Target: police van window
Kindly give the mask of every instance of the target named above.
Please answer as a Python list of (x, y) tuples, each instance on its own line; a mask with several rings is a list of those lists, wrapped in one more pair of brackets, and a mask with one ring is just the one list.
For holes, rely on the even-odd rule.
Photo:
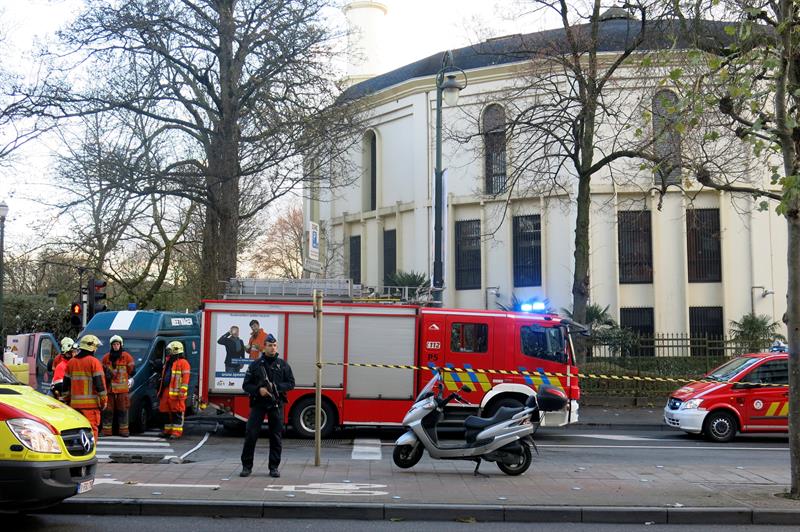
[(472, 353), (485, 353), (488, 349), (488, 325), (483, 323), (453, 323), (451, 327), (451, 352), (457, 353), (461, 352)]
[(788, 385), (788, 360), (774, 360), (763, 364), (742, 378), (742, 382), (757, 384), (765, 384)]
[(561, 329), (557, 327), (546, 328), (539, 325), (532, 324), (520, 327), (520, 344), (523, 355), (561, 363), (566, 363), (567, 359), (564, 335)]

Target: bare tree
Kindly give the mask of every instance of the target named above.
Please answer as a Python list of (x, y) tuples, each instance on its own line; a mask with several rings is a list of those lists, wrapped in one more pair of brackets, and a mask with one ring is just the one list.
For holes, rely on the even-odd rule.
[[(492, 116), (487, 109), (478, 128), (473, 128), (487, 146), (499, 140), (504, 146), (497, 152), (505, 154), (505, 138), (510, 139), (512, 156), (508, 162), (487, 160), (486, 180), (482, 193), (499, 196), (558, 196), (570, 198), (575, 204), (574, 262), (572, 315), (577, 322), (585, 320), (591, 285), (589, 279), (591, 183), (598, 175), (618, 179), (614, 172), (619, 164), (646, 164), (648, 168), (660, 168), (664, 175), (669, 157), (653, 152), (653, 136), (635, 134), (642, 121), (641, 90), (633, 91), (616, 77), (622, 68), (637, 68), (632, 56), (652, 43), (651, 33), (660, 31), (656, 15), (659, 5), (649, 0), (639, 0), (606, 14), (600, 0), (570, 3), (565, 0), (526, 0), (518, 2), (530, 13), (545, 16), (556, 15), (563, 26), (558, 30), (506, 38), (512, 55), (528, 62), (527, 73), (511, 88), (490, 96), (495, 101), (502, 101), (504, 115)], [(491, 182), (496, 164), (502, 165), (502, 182)], [(649, 172), (643, 191), (654, 186), (652, 176)], [(585, 356), (585, 346), (578, 345), (578, 358), (582, 362)], [(666, 189), (670, 181), (655, 182), (656, 189)], [(498, 53), (490, 44), (485, 53)], [(506, 215), (508, 201), (504, 203), (502, 217)], [(473, 134), (461, 140), (470, 141), (477, 135)]]
[[(352, 113), (347, 105), (333, 105), (337, 92), (331, 60), (336, 52), (337, 36), (329, 31), (324, 11), (330, 0), (176, 0), (156, 2), (145, 0), (115, 1), (89, 0), (85, 11), (62, 35), (62, 46), (49, 55), (56, 64), (65, 65), (62, 76), (51, 75), (41, 89), (28, 94), (29, 112), (38, 116), (62, 118), (122, 109), (157, 122), (160, 127), (151, 133), (172, 145), (173, 152), (157, 181), (141, 181), (134, 175), (122, 176), (110, 186), (140, 196), (155, 194), (188, 199), (204, 209), (201, 266), (202, 295), (211, 296), (218, 292), (220, 281), (236, 275), (240, 225), (307, 178), (302, 171), (302, 155), (314, 146), (350, 131)], [(86, 73), (87, 65), (101, 84), (79, 79), (75, 73)], [(317, 157), (338, 157), (338, 153), (320, 152)], [(74, 58), (78, 63), (65, 64), (61, 57)], [(332, 142), (330, 146), (348, 145)]]
[(266, 216), (269, 225), (263, 237), (258, 239), (250, 258), (254, 274), (273, 278), (290, 279), (298, 279), (302, 277), (303, 271), (303, 256), (305, 229), (305, 224), (302, 208), (294, 205), (274, 213), (270, 213)]
[[(790, 497), (800, 498), (800, 143), (800, 15), (800, 4), (795, 0), (768, 2), (745, 0), (729, 0), (720, 4), (706, 0), (668, 2), (687, 27), (695, 32), (697, 48), (707, 53), (696, 58), (695, 64), (705, 67), (704, 74), (686, 80), (686, 97), (692, 99), (688, 108), (716, 110), (727, 118), (727, 129), (750, 148), (749, 160), (762, 164), (762, 172), (729, 175), (710, 165), (702, 165), (697, 170), (698, 180), (707, 187), (760, 199), (762, 208), (769, 208), (770, 200), (777, 204), (777, 212), (785, 218), (787, 225), (788, 306), (784, 321), (787, 326), (789, 358), (789, 439), (791, 470)], [(730, 21), (725, 27), (726, 39), (711, 39), (701, 31), (703, 18)]]

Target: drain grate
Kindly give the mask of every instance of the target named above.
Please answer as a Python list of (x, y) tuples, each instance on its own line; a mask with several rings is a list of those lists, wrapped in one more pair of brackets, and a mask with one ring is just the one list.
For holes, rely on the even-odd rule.
[[(354, 444), (352, 439), (323, 439), (320, 445), (324, 448), (341, 447), (350, 447)], [(284, 445), (290, 441), (292, 446), (301, 447), (312, 447), (316, 444), (314, 439), (299, 439), (295, 440), (284, 440)]]

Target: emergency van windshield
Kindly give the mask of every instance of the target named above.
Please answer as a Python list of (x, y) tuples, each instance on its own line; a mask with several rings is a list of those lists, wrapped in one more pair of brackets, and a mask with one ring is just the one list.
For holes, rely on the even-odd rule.
[(729, 381), (738, 374), (752, 366), (761, 359), (757, 357), (738, 357), (729, 361), (713, 371), (706, 376), (706, 379), (720, 381)]
[(15, 377), (13, 373), (0, 361), (0, 384), (21, 384)]

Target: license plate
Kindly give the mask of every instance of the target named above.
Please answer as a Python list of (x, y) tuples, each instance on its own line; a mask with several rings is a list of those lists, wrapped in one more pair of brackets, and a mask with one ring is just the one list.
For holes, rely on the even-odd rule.
[(87, 492), (91, 490), (93, 486), (93, 479), (91, 480), (84, 481), (79, 484), (77, 488), (77, 494), (79, 494)]

